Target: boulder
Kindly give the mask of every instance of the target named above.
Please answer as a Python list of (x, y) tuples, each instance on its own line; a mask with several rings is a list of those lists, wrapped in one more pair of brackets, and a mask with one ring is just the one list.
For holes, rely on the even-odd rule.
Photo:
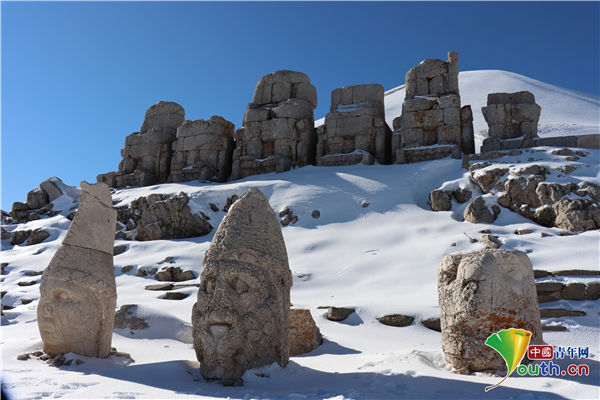
[(213, 228), (208, 221), (206, 216), (202, 214), (193, 214), (188, 204), (189, 198), (186, 193), (182, 192), (177, 195), (170, 195), (154, 194), (134, 200), (129, 207), (119, 208), (120, 222), (126, 224), (133, 220), (133, 226), (137, 227), (137, 234), (135, 239), (141, 241), (186, 238), (203, 236), (211, 232)]
[(533, 271), (530, 260), (524, 253), (514, 250), (489, 250), (455, 253), (445, 256), (441, 263), (438, 278), (438, 291), (441, 316), (442, 346), (447, 362), (460, 373), (488, 370), (505, 370), (505, 362), (496, 351), (485, 345), (486, 338), (502, 329), (515, 328), (526, 329), (532, 333), (531, 344), (542, 344), (542, 332)]
[(104, 184), (90, 185), (85, 182), (81, 182), (82, 193), (79, 197), (79, 208), (61, 245), (43, 273), (40, 288), (41, 295), (37, 310), (38, 324), (45, 353), (52, 354), (72, 352), (91, 357), (106, 357), (110, 354), (116, 302), (116, 289), (113, 260), (114, 230), (117, 214), (112, 205), (112, 200), (108, 187)]
[(478, 196), (465, 208), (464, 213), (464, 219), (469, 222), (474, 223), (493, 223), (496, 219), (500, 212), (500, 208), (496, 205), (492, 205), (491, 207), (488, 207), (483, 197)]
[(338, 307), (329, 307), (328, 310), (327, 315), (327, 319), (338, 322), (345, 320), (349, 316), (356, 311), (355, 310), (354, 308)]
[(49, 196), (46, 192), (39, 188), (30, 191), (27, 195), (27, 203), (28, 209), (38, 209), (43, 207), (48, 204), (49, 200)]
[(149, 326), (145, 319), (137, 316), (137, 312), (138, 306), (134, 304), (129, 304), (121, 306), (115, 313), (114, 325), (114, 329), (128, 329), (131, 331), (147, 329)]
[(308, 353), (315, 349), (321, 344), (323, 340), (318, 327), (316, 325), (311, 315), (310, 310), (302, 309), (291, 309), (289, 315), (289, 356), (295, 356)]
[(278, 219), (265, 196), (256, 188), (252, 188), (233, 204), (218, 229), (204, 257), (197, 300), (192, 309), (193, 341), (197, 357), (200, 362), (200, 372), (207, 379), (215, 379), (229, 385), (241, 383), (241, 378), (246, 370), (270, 364), (275, 361), (283, 368), (287, 365), (289, 358), (289, 324), (290, 292), (292, 277), (289, 267), (286, 249)]
[(452, 208), (451, 195), (449, 195), (447, 191), (444, 191), (440, 189), (436, 189), (431, 192), (429, 196), (429, 200), (432, 211), (448, 211)]

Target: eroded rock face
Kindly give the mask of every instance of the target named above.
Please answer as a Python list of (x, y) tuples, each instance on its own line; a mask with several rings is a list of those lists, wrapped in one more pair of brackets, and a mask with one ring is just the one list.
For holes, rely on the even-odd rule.
[(390, 163), (391, 139), (391, 131), (385, 122), (384, 107), (384, 88), (378, 84), (364, 84), (339, 88), (332, 91), (330, 112), (326, 116), (324, 125), (318, 128), (317, 165), (348, 165), (363, 161), (361, 155), (355, 151), (360, 150), (371, 155), (373, 160), (372, 164), (375, 159), (381, 164)]
[(438, 291), (441, 314), (442, 347), (447, 361), (461, 373), (486, 370), (502, 370), (506, 368), (504, 361), (497, 352), (484, 344), (488, 337), (502, 329), (515, 328), (526, 329), (532, 333), (531, 344), (542, 344), (542, 331), (534, 277), (531, 262), (525, 253), (514, 250), (489, 250), (455, 253), (445, 256), (441, 263), (438, 278)]
[(172, 155), (172, 144), (176, 139), (177, 128), (185, 121), (185, 111), (178, 103), (161, 101), (147, 110), (140, 132), (135, 132), (125, 138), (125, 147), (120, 151), (123, 158), (119, 164), (118, 171), (98, 175), (97, 181), (106, 183), (109, 187), (145, 186), (160, 182), (166, 182), (170, 173), (170, 166)]
[(112, 201), (108, 187), (104, 184), (91, 185), (81, 182), (82, 191), (79, 197), (79, 208), (62, 244), (43, 273), (40, 289), (41, 295), (37, 311), (38, 325), (46, 353), (53, 354), (72, 352), (91, 357), (107, 357), (110, 353), (116, 301), (116, 290), (113, 260), (114, 230), (116, 222), (116, 212), (112, 206)]
[(172, 144), (173, 152), (171, 163), (171, 171), (168, 182), (181, 182), (195, 180), (225, 182), (231, 173), (232, 154), (234, 146), (233, 138), (234, 124), (218, 116), (213, 116), (209, 120), (185, 121), (177, 130), (177, 140)]
[(192, 316), (194, 346), (202, 375), (207, 379), (216, 379), (225, 384), (240, 384), (242, 376), (247, 369), (258, 367), (277, 361), (280, 366), (286, 367), (289, 357), (289, 324), (290, 290), (292, 282), (285, 245), (277, 217), (265, 196), (256, 188), (252, 188), (232, 205), (216, 233), (204, 257), (197, 302), (193, 307)]
[(234, 150), (231, 179), (240, 179), (251, 175), (272, 172), (282, 172), (296, 166), (303, 166), (314, 163), (316, 142), (313, 111), (317, 104), (316, 90), (307, 75), (300, 72), (282, 70), (266, 75), (257, 84), (252, 102), (248, 104), (243, 123), (243, 128), (235, 131), (236, 146)]

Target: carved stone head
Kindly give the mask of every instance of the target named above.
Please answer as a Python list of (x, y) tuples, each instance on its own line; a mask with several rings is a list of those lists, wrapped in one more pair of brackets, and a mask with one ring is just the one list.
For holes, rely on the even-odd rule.
[(287, 259), (287, 255), (278, 221), (266, 198), (258, 189), (251, 189), (231, 207), (228, 214), (219, 228), (205, 256), (197, 302), (193, 308), (192, 318), (195, 350), (201, 365), (201, 373), (207, 379), (216, 379), (225, 384), (236, 384), (247, 369), (263, 366), (276, 361), (283, 367), (287, 364), (289, 357), (288, 330), (289, 296), (292, 281)]

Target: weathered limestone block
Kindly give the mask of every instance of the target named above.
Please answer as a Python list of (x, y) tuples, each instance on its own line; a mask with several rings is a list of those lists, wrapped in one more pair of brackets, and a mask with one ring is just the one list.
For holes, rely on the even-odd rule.
[(303, 309), (291, 309), (289, 316), (289, 356), (295, 356), (308, 353), (315, 349), (321, 344), (323, 340), (319, 329), (316, 325), (309, 310)]
[(256, 188), (252, 188), (232, 205), (216, 233), (204, 257), (197, 302), (193, 307), (192, 318), (194, 346), (202, 375), (207, 379), (216, 379), (225, 384), (239, 384), (245, 370), (276, 362), (284, 368), (289, 361), (289, 324), (290, 292), (292, 277), (289, 269), (286, 249), (278, 219), (265, 196)]
[(316, 89), (310, 83), (309, 77), (300, 72), (290, 71), (277, 71), (263, 77), (257, 85), (252, 102), (248, 104), (242, 128), (237, 130), (234, 135), (236, 143), (232, 158), (231, 180), (240, 179), (251, 175), (269, 172), (281, 172), (297, 166), (303, 166), (314, 163), (316, 143), (313, 110), (316, 106)]
[(318, 141), (317, 146), (317, 165), (335, 165), (336, 160), (340, 160), (341, 165), (347, 165), (363, 161), (360, 157), (345, 156), (358, 150), (368, 152), (381, 164), (390, 163), (391, 131), (385, 122), (384, 107), (384, 91), (382, 86), (378, 84), (363, 84), (339, 88), (332, 91), (330, 112), (326, 116), (324, 126), (317, 130)]
[(122, 159), (119, 164), (118, 171), (97, 175), (97, 181), (105, 183), (111, 187), (144, 186), (156, 183), (167, 182), (170, 172), (170, 167), (172, 155), (172, 144), (176, 139), (177, 128), (185, 121), (185, 111), (178, 103), (161, 101), (147, 110), (140, 132), (135, 132), (125, 138), (125, 147), (121, 150)]
[(463, 214), (464, 220), (473, 223), (493, 223), (501, 212), (499, 207), (495, 204), (490, 207), (486, 204), (486, 202), (482, 196), (477, 196), (465, 209)]
[(38, 325), (46, 353), (52, 354), (72, 352), (91, 357), (107, 357), (111, 350), (111, 342), (116, 302), (116, 289), (113, 260), (114, 230), (117, 218), (108, 187), (104, 184), (90, 185), (82, 181), (78, 210), (62, 244), (43, 273), (40, 289), (41, 295), (37, 311)]
[(523, 136), (527, 138), (533, 138), (537, 137), (537, 126), (541, 110), (541, 107), (535, 103), (534, 95), (531, 92), (525, 91), (513, 93), (492, 93), (488, 94), (487, 107), (482, 107), (482, 112), (488, 124), (489, 128), (488, 133), (490, 137), (501, 139), (510, 139)]
[(204, 181), (211, 180), (222, 182), (227, 180), (231, 172), (231, 166), (234, 143), (233, 141), (234, 125), (230, 122), (218, 116), (213, 116), (209, 120), (185, 121), (177, 130), (177, 139), (172, 145), (173, 153), (170, 166), (171, 170), (168, 182), (181, 182), (199, 179)]
[(441, 316), (442, 347), (447, 361), (460, 373), (487, 370), (502, 370), (506, 368), (504, 361), (495, 350), (484, 344), (490, 335), (504, 329), (513, 328), (526, 329), (532, 333), (531, 344), (542, 344), (542, 331), (534, 276), (531, 262), (525, 253), (514, 250), (497, 250), (487, 249), (473, 252), (455, 253), (445, 256), (441, 263), (438, 278), (438, 291)]
[[(410, 70), (406, 76), (406, 96), (403, 104), (401, 116), (394, 119), (393, 123), (394, 133), (398, 138), (392, 138), (392, 157), (394, 163), (415, 162), (410, 159), (421, 161), (438, 158), (442, 154), (449, 155), (448, 148), (426, 151), (417, 151), (413, 157), (407, 156), (413, 152), (406, 149), (437, 145), (458, 146), (458, 153), (452, 156), (460, 159), (460, 153), (462, 148), (467, 151), (474, 152), (472, 117), (469, 106), (461, 109), (458, 85), (458, 54), (454, 52), (448, 52), (448, 61), (434, 60), (425, 60)], [(430, 154), (433, 158), (427, 158)]]

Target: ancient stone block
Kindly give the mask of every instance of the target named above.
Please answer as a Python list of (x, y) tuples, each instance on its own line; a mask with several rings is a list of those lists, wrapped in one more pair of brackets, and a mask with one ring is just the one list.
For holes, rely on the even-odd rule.
[(172, 145), (173, 153), (170, 165), (170, 171), (169, 182), (180, 182), (198, 179), (205, 181), (209, 180), (222, 182), (227, 180), (231, 172), (232, 155), (234, 146), (233, 138), (234, 124), (218, 116), (213, 116), (208, 120), (186, 121), (177, 129), (177, 139)]
[(162, 101), (150, 107), (147, 111), (140, 131), (127, 136), (125, 140), (125, 147), (121, 150), (122, 160), (116, 173), (99, 174), (97, 178), (99, 182), (105, 183), (111, 187), (142, 186), (156, 183), (167, 182), (170, 172), (170, 166), (172, 155), (172, 144), (176, 139), (177, 128), (184, 122), (185, 116), (184, 110), (178, 103)]
[(460, 373), (487, 370), (502, 370), (506, 368), (504, 361), (496, 351), (485, 344), (486, 339), (492, 334), (504, 329), (515, 328), (529, 330), (532, 335), (531, 344), (542, 344), (542, 331), (534, 277), (531, 262), (524, 253), (514, 250), (494, 250), (488, 249), (474, 252), (454, 253), (444, 257), (440, 266), (438, 278), (438, 291), (441, 316), (442, 347), (447, 361)]
[(287, 170), (293, 167), (314, 163), (317, 138), (315, 133), (313, 110), (316, 106), (316, 89), (310, 83), (309, 77), (300, 72), (290, 71), (277, 71), (261, 78), (257, 85), (252, 102), (248, 106), (244, 119), (244, 127), (235, 132), (236, 145), (232, 157), (231, 179), (240, 179), (254, 174)]
[(265, 197), (257, 188), (252, 188), (232, 205), (216, 233), (203, 259), (204, 267), (200, 278), (201, 286), (198, 292), (197, 303), (193, 306), (192, 315), (194, 346), (202, 375), (207, 379), (217, 379), (226, 384), (241, 383), (241, 377), (247, 369), (258, 367), (277, 361), (284, 368), (289, 360), (289, 318), (291, 277), (285, 245), (277, 217)]
[(483, 115), (488, 124), (489, 128), (488, 132), (489, 136), (501, 139), (509, 139), (523, 136), (531, 138), (537, 137), (537, 126), (541, 110), (541, 107), (535, 103), (535, 99), (533, 94), (526, 91), (513, 93), (492, 93), (488, 94), (487, 106), (482, 108)]
[(111, 350), (111, 342), (116, 302), (116, 290), (113, 261), (114, 229), (117, 217), (108, 188), (105, 184), (90, 185), (82, 181), (78, 210), (62, 244), (43, 273), (40, 289), (41, 295), (37, 310), (38, 325), (46, 353), (53, 354), (72, 352), (91, 357), (107, 357)]
[[(352, 160), (356, 162), (361, 162), (361, 155), (345, 156), (347, 154), (359, 150), (367, 152), (376, 158), (379, 163), (388, 163), (390, 159), (391, 133), (384, 120), (383, 86), (376, 84), (363, 84), (339, 88), (332, 91), (330, 113), (326, 115), (324, 127), (319, 131), (317, 149), (317, 165), (334, 165), (338, 161), (345, 165)], [(321, 161), (321, 157), (327, 157)]]

